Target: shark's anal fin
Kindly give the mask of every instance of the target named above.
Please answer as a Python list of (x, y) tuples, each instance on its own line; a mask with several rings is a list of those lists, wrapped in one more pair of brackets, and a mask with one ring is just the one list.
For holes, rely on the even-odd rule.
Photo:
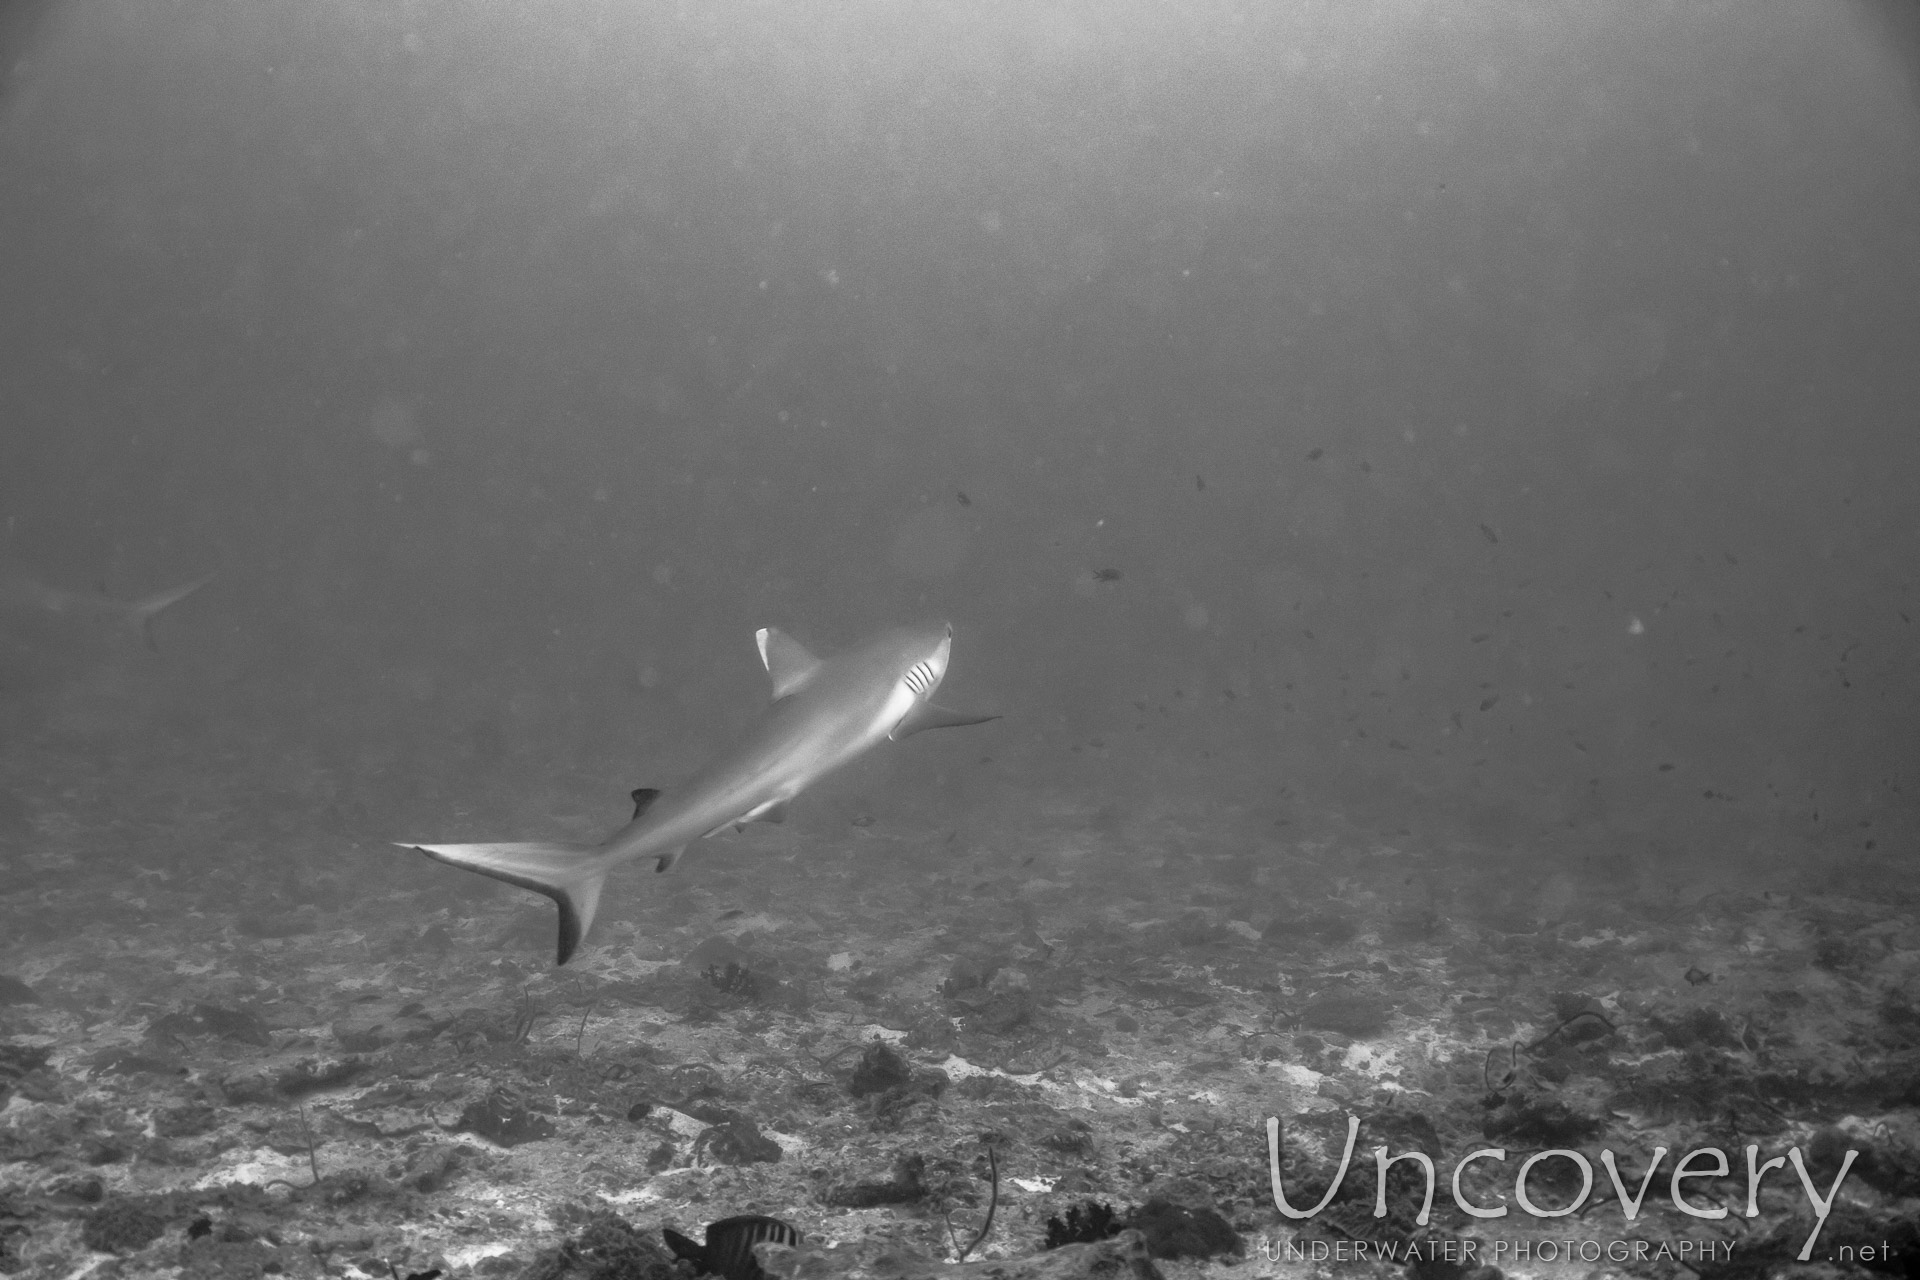
[(821, 666), (821, 661), (798, 642), (776, 629), (764, 628), (756, 632), (756, 642), (772, 683), (773, 698), (777, 701), (804, 686)]
[(923, 701), (916, 704), (889, 733), (889, 738), (896, 741), (922, 731), (947, 727), (957, 727), (982, 723), (1001, 718), (998, 714), (984, 715), (966, 713), (940, 706), (931, 702)]
[(417, 849), (438, 862), (472, 871), (549, 896), (560, 910), (555, 964), (564, 965), (572, 958), (593, 924), (607, 869), (596, 846), (557, 843), (402, 844), (398, 847)]
[(636, 821), (643, 816), (657, 799), (661, 793), (660, 789), (648, 788), (636, 788), (631, 793), (631, 798), (634, 804), (633, 820)]

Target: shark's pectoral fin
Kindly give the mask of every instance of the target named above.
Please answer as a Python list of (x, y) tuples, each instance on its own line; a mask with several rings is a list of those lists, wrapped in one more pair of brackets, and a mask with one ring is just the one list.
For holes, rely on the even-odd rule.
[(563, 965), (569, 961), (592, 926), (607, 870), (595, 846), (561, 843), (504, 843), (427, 845), (402, 843), (399, 847), (417, 849), (438, 862), (465, 869), (549, 896), (560, 909), (556, 964)]
[(735, 821), (740, 828), (745, 824), (758, 821), (778, 824), (784, 822), (786, 818), (788, 801), (784, 798), (768, 801), (751, 809)]
[(631, 798), (634, 804), (634, 811), (632, 820), (636, 821), (643, 816), (657, 799), (661, 793), (660, 789), (646, 788), (636, 788), (631, 793)]
[(998, 714), (989, 715), (971, 714), (940, 706), (934, 703), (924, 701), (916, 704), (889, 733), (890, 739), (897, 741), (913, 734), (930, 729), (978, 724), (1001, 718)]
[(756, 641), (765, 666), (771, 679), (773, 698), (777, 701), (804, 686), (821, 666), (820, 660), (795, 640), (776, 629), (764, 628), (756, 632)]

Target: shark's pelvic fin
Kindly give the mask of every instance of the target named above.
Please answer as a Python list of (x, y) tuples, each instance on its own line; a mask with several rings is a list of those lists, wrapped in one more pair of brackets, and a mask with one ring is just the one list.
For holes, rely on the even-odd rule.
[(218, 573), (210, 573), (192, 582), (129, 603), (127, 615), (129, 625), (144, 637), (149, 647), (158, 652), (158, 646), (150, 626), (153, 616), (210, 583)]
[(655, 871), (660, 874), (671, 870), (684, 852), (684, 845), (682, 847), (661, 855), (657, 858)]
[(741, 825), (757, 821), (773, 823), (783, 823), (786, 817), (787, 799), (779, 798), (768, 801), (749, 810), (736, 819), (736, 823)]
[(644, 815), (661, 793), (660, 789), (646, 788), (636, 788), (631, 793), (631, 798), (634, 804), (634, 811), (632, 820), (636, 821)]
[(896, 741), (922, 731), (946, 727), (957, 727), (982, 723), (1001, 718), (998, 714), (986, 715), (965, 713), (929, 702), (920, 702), (915, 705), (889, 733), (889, 738)]
[(473, 871), (550, 897), (560, 909), (556, 964), (563, 965), (574, 955), (592, 925), (607, 871), (596, 846), (553, 842), (444, 844), (403, 844), (399, 847), (417, 849), (436, 861)]
[(773, 697), (776, 701), (791, 694), (805, 685), (820, 667), (821, 662), (801, 644), (777, 629), (764, 628), (756, 632), (756, 641), (765, 666), (771, 678)]

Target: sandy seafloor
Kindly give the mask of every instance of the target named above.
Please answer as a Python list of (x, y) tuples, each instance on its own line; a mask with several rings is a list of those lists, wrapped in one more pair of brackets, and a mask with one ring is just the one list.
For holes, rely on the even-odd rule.
[[(1846, 1149), (1859, 1151), (1804, 1274), (1860, 1274), (1863, 1245), (1872, 1270), (1915, 1275), (1920, 1184), (1920, 923), (1912, 884), (1776, 859), (1766, 871), (1662, 867), (1621, 855), (1546, 862), (1526, 851), (1423, 847), (1413, 826), (1389, 839), (1329, 816), (1305, 830), (1216, 804), (1148, 796), (1120, 811), (1036, 787), (938, 822), (902, 802), (876, 817), (839, 793), (791, 822), (707, 841), (667, 877), (617, 872), (589, 948), (566, 970), (553, 969), (551, 905), (397, 850), (300, 828), (246, 835), (272, 797), (236, 794), (267, 765), (236, 759), (226, 781), (153, 778), (142, 791), (84, 758), (40, 755), (11, 784), (0, 940), (0, 1268), (17, 1275), (523, 1275), (606, 1211), (652, 1235), (750, 1211), (780, 1215), (820, 1242), (892, 1239), (940, 1260), (979, 1230), (990, 1198), (987, 1144), (997, 1153), (998, 1212), (975, 1260), (1036, 1254), (1049, 1217), (1090, 1199), (1124, 1213), (1152, 1198), (1217, 1213), (1241, 1235), (1243, 1253), (1160, 1262), (1165, 1275), (1395, 1274), (1400, 1266), (1351, 1260), (1355, 1240), (1406, 1242), (1419, 1195), (1408, 1161), (1396, 1165), (1387, 1219), (1373, 1216), (1373, 1147), (1430, 1152), (1440, 1179), (1429, 1239), (1471, 1238), (1506, 1276), (1752, 1276), (1789, 1272), (1813, 1221), (1793, 1167), (1768, 1175), (1747, 1218), (1744, 1146), (1771, 1157), (1797, 1145), (1823, 1195)], [(1536, 1219), (1513, 1204), (1512, 1175), (1527, 1152), (1578, 1149), (1595, 1170), (1596, 1196), (1577, 1214)], [(1272, 1204), (1264, 1121), (1282, 1117), (1289, 1199), (1307, 1204), (1326, 1183), (1349, 1113), (1364, 1122), (1346, 1191), (1323, 1215), (1289, 1223)], [(1666, 1194), (1674, 1159), (1699, 1146), (1728, 1151), (1733, 1176), (1692, 1183), (1696, 1205), (1734, 1207), (1719, 1221), (1679, 1213)], [(1671, 1151), (1634, 1223), (1613, 1202), (1602, 1150), (1635, 1187), (1656, 1146)], [(1462, 1156), (1497, 1145), (1510, 1160), (1470, 1166), (1465, 1194), (1509, 1216), (1475, 1222), (1454, 1206), (1447, 1182)], [(1530, 1184), (1539, 1208), (1562, 1204), (1578, 1182), (1573, 1162), (1554, 1156)], [(528, 810), (578, 815), (600, 802), (561, 789)], [(874, 1043), (892, 1045), (909, 1069), (890, 1077)], [(431, 834), (471, 837), (456, 818)]]

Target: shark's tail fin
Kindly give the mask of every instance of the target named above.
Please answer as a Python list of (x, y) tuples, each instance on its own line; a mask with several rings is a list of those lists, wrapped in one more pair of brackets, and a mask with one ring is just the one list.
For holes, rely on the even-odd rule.
[(210, 573), (194, 581), (129, 603), (127, 607), (127, 620), (132, 629), (143, 636), (150, 648), (159, 649), (149, 624), (157, 614), (208, 584), (217, 574)]
[(526, 843), (440, 844), (402, 844), (398, 847), (417, 849), (436, 861), (472, 871), (549, 896), (560, 909), (556, 964), (567, 964), (592, 925), (608, 868), (597, 846), (554, 842)]

